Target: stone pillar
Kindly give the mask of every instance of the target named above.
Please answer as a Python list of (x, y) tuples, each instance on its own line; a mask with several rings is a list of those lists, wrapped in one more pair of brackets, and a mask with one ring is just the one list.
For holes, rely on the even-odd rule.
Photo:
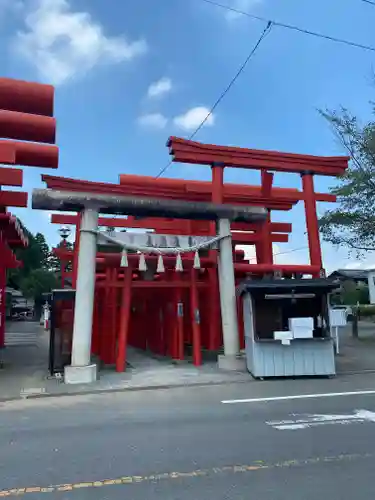
[(65, 367), (65, 383), (71, 384), (82, 383), (87, 383), (95, 381), (97, 377), (97, 368), (95, 364), (91, 364), (91, 344), (94, 300), (97, 244), (98, 214), (97, 210), (87, 209), (83, 209), (80, 230), (80, 242), (79, 247), (75, 305), (71, 365)]
[(230, 221), (227, 219), (220, 219), (218, 224), (219, 226), (219, 236), (226, 236), (220, 240), (219, 263), (219, 281), (222, 324), (224, 349), (224, 355), (218, 357), (218, 362), (219, 368), (230, 370), (243, 370), (245, 367), (245, 361), (240, 356), (240, 351), (238, 325), (234, 270), (232, 245), (232, 241), (230, 227)]

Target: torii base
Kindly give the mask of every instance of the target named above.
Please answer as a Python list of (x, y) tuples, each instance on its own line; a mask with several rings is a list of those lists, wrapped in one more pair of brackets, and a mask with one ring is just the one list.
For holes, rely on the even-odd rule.
[(92, 383), (96, 381), (98, 377), (98, 372), (96, 363), (91, 365), (83, 366), (66, 366), (64, 372), (64, 382), (67, 384), (83, 384)]
[(229, 371), (233, 371), (246, 372), (247, 370), (246, 361), (246, 357), (241, 355), (236, 356), (224, 355), (218, 355), (218, 368), (224, 370)]

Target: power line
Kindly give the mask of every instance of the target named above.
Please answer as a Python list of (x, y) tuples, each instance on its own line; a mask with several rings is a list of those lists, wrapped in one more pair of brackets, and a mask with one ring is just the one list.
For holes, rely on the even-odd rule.
[[(238, 14), (243, 15), (256, 20), (264, 22), (271, 22), (273, 26), (277, 26), (296, 31), (309, 35), (321, 38), (335, 42), (358, 48), (375, 52), (375, 47), (358, 43), (348, 40), (339, 38), (305, 29), (297, 26), (279, 22), (272, 20), (267, 19), (263, 17), (222, 4), (213, 0), (200, 0), (206, 3)], [(366, 2), (375, 6), (375, 2), (368, 0), (361, 0)]]
[[(267, 26), (263, 31), (257, 42), (248, 55), (230, 82), (215, 102), (207, 114), (194, 131), (188, 138), (189, 141), (194, 138), (210, 117), (223, 99), (230, 90), (236, 81), (242, 73), (246, 67), (248, 63), (260, 45), (263, 40), (270, 32), (272, 28), (272, 22), (267, 20)], [(155, 178), (158, 178), (165, 173), (172, 163), (171, 159), (160, 171)]]
[[(273, 254), (273, 258), (274, 257), (281, 255), (289, 254), (295, 252), (305, 250), (309, 248), (308, 246), (303, 246), (305, 247), (300, 247), (285, 251), (276, 253)], [(249, 259), (249, 263), (251, 261), (255, 261), (257, 260), (256, 257), (253, 257)], [(246, 244), (238, 244), (240, 245), (235, 245), (238, 246), (246, 246)]]

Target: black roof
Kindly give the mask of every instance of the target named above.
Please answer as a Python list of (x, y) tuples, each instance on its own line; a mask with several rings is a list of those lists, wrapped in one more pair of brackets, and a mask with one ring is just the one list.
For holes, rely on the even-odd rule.
[(329, 278), (341, 278), (354, 280), (358, 281), (362, 280), (366, 280), (367, 282), (368, 276), (368, 272), (367, 270), (355, 269), (339, 269), (330, 274)]
[(294, 291), (310, 293), (328, 293), (338, 288), (338, 284), (334, 280), (325, 278), (316, 278), (314, 279), (278, 279), (256, 280), (244, 280), (237, 288), (237, 294), (241, 295), (246, 292), (254, 292), (258, 291), (264, 293), (290, 292)]

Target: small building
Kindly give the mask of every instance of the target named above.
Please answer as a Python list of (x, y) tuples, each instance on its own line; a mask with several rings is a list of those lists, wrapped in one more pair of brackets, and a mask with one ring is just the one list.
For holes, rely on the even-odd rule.
[(358, 303), (363, 304), (369, 304), (369, 290), (368, 283), (369, 271), (361, 269), (339, 269), (330, 274), (329, 278), (335, 281), (341, 285), (337, 290), (336, 294), (332, 297), (332, 302), (342, 304), (353, 305)]

